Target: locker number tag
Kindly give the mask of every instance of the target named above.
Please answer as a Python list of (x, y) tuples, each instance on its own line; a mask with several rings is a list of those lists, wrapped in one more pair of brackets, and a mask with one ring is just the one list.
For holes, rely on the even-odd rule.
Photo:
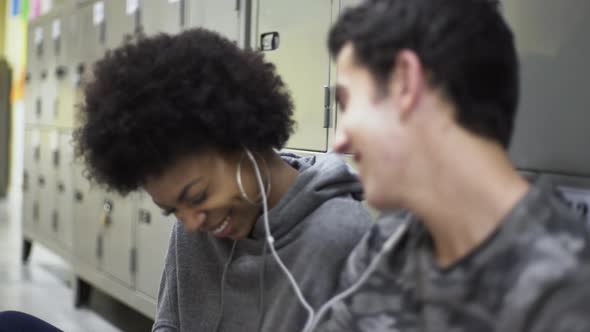
[(137, 12), (137, 11), (139, 7), (139, 0), (127, 0), (126, 5), (126, 14), (128, 15), (132, 15)]
[(34, 31), (34, 39), (35, 45), (38, 45), (42, 43), (43, 39), (43, 35), (44, 35), (42, 27), (36, 27)]
[(260, 50), (265, 51), (272, 51), (278, 49), (280, 42), (279, 32), (269, 32), (265, 33), (260, 36)]
[(61, 32), (61, 21), (58, 19), (57, 19), (52, 22), (52, 38), (55, 40), (60, 38)]
[(588, 225), (590, 225), (590, 189), (586, 189), (586, 190), (578, 188), (564, 187), (557, 187), (562, 193), (571, 207), (584, 218)]
[(96, 2), (93, 6), (93, 21), (94, 25), (98, 25), (104, 22), (104, 2), (100, 1)]

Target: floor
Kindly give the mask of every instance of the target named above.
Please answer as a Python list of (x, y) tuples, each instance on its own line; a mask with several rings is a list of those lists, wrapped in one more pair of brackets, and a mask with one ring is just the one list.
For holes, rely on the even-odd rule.
[(20, 261), (21, 244), (20, 225), (18, 221), (18, 213), (10, 213), (19, 210), (4, 200), (0, 200), (0, 311), (9, 310), (18, 310), (34, 315), (67, 332), (122, 332), (150, 331), (153, 321), (111, 298), (107, 295), (97, 290), (92, 290), (89, 303), (86, 307), (79, 309), (74, 308), (73, 303), (74, 294), (71, 287), (71, 273), (68, 265), (57, 256), (40, 246), (34, 246), (29, 263), (23, 266)]

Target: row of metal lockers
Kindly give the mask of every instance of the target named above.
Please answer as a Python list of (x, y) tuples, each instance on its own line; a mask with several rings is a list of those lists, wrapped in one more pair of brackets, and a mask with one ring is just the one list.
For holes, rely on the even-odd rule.
[[(361, 0), (105, 0), (101, 1), (71, 1), (48, 15), (31, 22), (29, 27), (27, 60), (25, 157), (23, 183), (23, 217), (25, 242), (37, 241), (49, 247), (71, 262), (76, 276), (103, 290), (150, 317), (155, 313), (155, 299), (172, 220), (164, 217), (144, 193), (122, 198), (91, 186), (82, 175), (83, 166), (74, 162), (70, 133), (75, 126), (75, 104), (80, 101), (80, 86), (90, 72), (93, 62), (102, 56), (107, 49), (119, 46), (126, 36), (140, 30), (149, 35), (159, 32), (173, 33), (192, 27), (201, 26), (218, 31), (242, 46), (260, 49), (268, 60), (274, 63), (291, 92), (295, 105), (296, 132), (288, 143), (289, 148), (310, 151), (327, 151), (338, 123), (331, 90), (337, 74), (325, 45), (328, 30), (343, 8)], [(590, 154), (584, 152), (590, 142), (590, 103), (586, 98), (590, 69), (586, 64), (590, 48), (584, 34), (590, 29), (590, 3), (586, 0), (502, 0), (503, 12), (515, 32), (522, 70), (521, 104), (510, 155), (520, 169), (534, 175), (551, 176), (562, 187), (566, 187), (574, 206), (583, 212), (590, 202)]]

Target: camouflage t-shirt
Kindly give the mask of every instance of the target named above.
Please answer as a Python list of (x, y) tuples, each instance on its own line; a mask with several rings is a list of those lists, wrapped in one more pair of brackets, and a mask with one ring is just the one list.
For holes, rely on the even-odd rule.
[[(341, 281), (343, 290), (354, 284), (382, 250), (384, 244), (395, 230), (404, 227), (403, 235), (380, 259), (375, 269), (355, 292), (335, 304), (314, 331), (325, 332), (359, 331), (366, 332), (392, 331), (407, 332), (443, 332), (542, 331), (536, 322), (528, 321), (540, 319), (538, 314), (551, 309), (545, 299), (564, 298), (551, 293), (551, 289), (558, 289), (590, 259), (590, 237), (584, 222), (571, 211), (558, 194), (537, 182), (509, 213), (495, 232), (468, 255), (446, 268), (439, 268), (434, 260), (432, 240), (423, 225), (411, 213), (402, 213), (393, 218), (377, 223), (351, 255)], [(579, 314), (575, 318), (578, 329), (561, 329), (552, 331), (590, 331), (590, 317)], [(581, 304), (590, 305), (590, 295), (581, 298)]]

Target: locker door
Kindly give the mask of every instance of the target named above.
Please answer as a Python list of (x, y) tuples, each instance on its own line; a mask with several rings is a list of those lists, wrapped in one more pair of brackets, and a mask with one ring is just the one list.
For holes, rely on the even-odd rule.
[(37, 70), (37, 59), (36, 38), (43, 38), (35, 35), (42, 34), (35, 23), (33, 22), (29, 24), (27, 36), (27, 49), (26, 60), (27, 62), (25, 84), (25, 120), (26, 124), (35, 124), (36, 120), (35, 107), (36, 89), (39, 76)]
[(73, 213), (73, 252), (75, 257), (82, 263), (98, 268), (104, 245), (103, 241), (103, 237), (100, 231), (100, 213), (102, 208), (100, 199), (101, 194), (96, 187), (92, 187), (88, 181), (83, 175), (83, 171), (84, 167), (81, 162), (76, 162), (71, 165), (74, 183), (73, 196), (74, 196)]
[(77, 66), (75, 74), (83, 76), (83, 79), (90, 75), (92, 66), (95, 61), (103, 57), (106, 50), (107, 34), (110, 28), (105, 11), (105, 1), (96, 1), (78, 9), (78, 28), (80, 33), (79, 46), (79, 56), (80, 62)]
[(35, 152), (40, 140), (39, 134), (38, 130), (30, 129), (25, 130), (24, 153), (23, 182), (23, 228), (28, 231), (34, 232), (37, 228), (38, 213), (38, 197), (37, 174), (37, 169), (35, 159)]
[(186, 9), (188, 0), (141, 0), (140, 5), (140, 9), (141, 13), (143, 30), (148, 35), (153, 35), (162, 32), (173, 34), (177, 33), (183, 29), (186, 23)]
[[(258, 48), (264, 50), (266, 59), (275, 64), (279, 73), (291, 92), (295, 107), (294, 118), (297, 123), (297, 129), (286, 146), (290, 148), (318, 151), (325, 151), (327, 147), (327, 139), (329, 122), (330, 106), (329, 90), (330, 80), (330, 58), (325, 44), (327, 34), (331, 23), (332, 1), (304, 0), (300, 1), (278, 0), (258, 0), (258, 6), (254, 18), (258, 17), (256, 43)], [(305, 16), (305, 24), (300, 20)]]
[(590, 175), (590, 155), (586, 152), (590, 137), (588, 109), (590, 105), (587, 98), (590, 81), (590, 68), (587, 64), (587, 60), (590, 55), (590, 45), (587, 41), (587, 32), (590, 28), (590, 2), (582, 0), (549, 1), (545, 0), (513, 0), (503, 2), (503, 11), (515, 34), (521, 67), (521, 95), (518, 114), (510, 152), (512, 158), (519, 169), (565, 174), (586, 176)]
[(45, 40), (46, 31), (42, 21), (36, 21), (31, 24), (32, 37), (30, 40), (32, 41), (31, 50), (31, 57), (26, 60), (30, 62), (30, 75), (29, 80), (31, 83), (30, 97), (31, 107), (31, 111), (27, 115), (27, 123), (33, 125), (39, 124), (44, 120), (43, 89), (47, 76), (47, 72), (45, 69), (45, 62), (44, 60), (46, 51)]
[(136, 232), (137, 260), (137, 270), (136, 289), (154, 299), (157, 299), (157, 293), (164, 265), (165, 258), (167, 251), (170, 234), (175, 221), (174, 216), (166, 217), (162, 215), (161, 211), (151, 200), (150, 196), (147, 193), (143, 192), (139, 194)]
[(126, 37), (135, 33), (136, 29), (140, 24), (139, 19), (140, 18), (139, 13), (136, 8), (137, 8), (138, 0), (126, 0), (124, 1), (121, 0), (117, 1), (105, 1), (106, 20), (108, 25), (106, 46), (110, 49), (121, 46)]
[(55, 117), (54, 122), (56, 126), (63, 128), (71, 128), (74, 124), (74, 92), (75, 68), (78, 61), (79, 63), (77, 54), (78, 50), (77, 46), (79, 41), (79, 28), (76, 11), (65, 11), (63, 14), (53, 20), (52, 27), (52, 35), (54, 47), (57, 55), (53, 74), (56, 86), (56, 94)]
[(52, 35), (52, 31), (53, 17), (43, 17), (41, 23), (44, 33), (43, 48), (43, 52), (39, 67), (41, 78), (39, 89), (39, 96), (42, 101), (42, 111), (39, 117), (39, 123), (43, 125), (54, 125), (57, 102), (56, 99), (56, 80), (54, 75), (56, 60), (56, 50), (55, 46), (60, 44), (55, 44)]
[(133, 237), (135, 220), (134, 213), (136, 210), (136, 202), (132, 195), (125, 198), (111, 193), (102, 195), (103, 209), (101, 218), (102, 222), (102, 231), (104, 235), (104, 254), (102, 257), (102, 270), (129, 286), (133, 285), (133, 274), (132, 249), (134, 248)]
[(40, 229), (41, 233), (48, 236), (51, 239), (57, 239), (57, 235), (58, 231), (56, 203), (58, 159), (56, 159), (58, 146), (58, 133), (56, 129), (50, 130), (41, 130), (41, 155), (40, 159), (38, 180), (39, 188)]
[(56, 197), (57, 215), (56, 223), (58, 241), (61, 246), (68, 249), (68, 251), (72, 248), (73, 232), (73, 189), (72, 168), (72, 163), (74, 159), (74, 151), (72, 143), (72, 137), (70, 132), (64, 132), (59, 134), (58, 162), (58, 171), (56, 185), (57, 199)]
[(241, 31), (240, 26), (240, 9), (236, 1), (201, 0), (197, 0), (189, 2), (189, 27), (203, 27), (220, 33), (230, 39), (237, 42), (239, 41)]

